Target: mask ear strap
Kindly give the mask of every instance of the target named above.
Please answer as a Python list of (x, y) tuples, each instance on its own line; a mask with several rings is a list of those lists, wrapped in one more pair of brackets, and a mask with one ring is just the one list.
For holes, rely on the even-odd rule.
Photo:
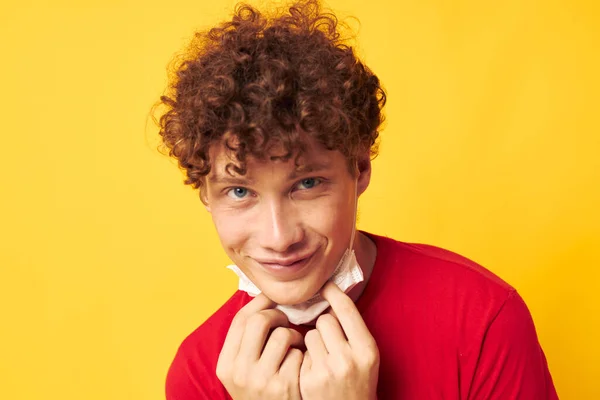
[(356, 232), (357, 215), (358, 199), (358, 180), (356, 180), (355, 183), (355, 195), (354, 199), (355, 201), (354, 214), (352, 230), (351, 238), (350, 242), (349, 251), (353, 251), (353, 245)]

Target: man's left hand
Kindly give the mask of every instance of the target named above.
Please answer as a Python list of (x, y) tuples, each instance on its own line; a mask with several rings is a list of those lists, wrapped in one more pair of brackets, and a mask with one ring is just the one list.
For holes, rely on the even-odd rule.
[(328, 282), (322, 290), (321, 294), (330, 304), (335, 316), (331, 314), (324, 314), (319, 317), (316, 323), (316, 329), (307, 332), (305, 339), (306, 351), (300, 371), (300, 391), (303, 399), (310, 400), (376, 400), (376, 395), (379, 367), (379, 352), (375, 341), (363, 320), (353, 301), (332, 282)]

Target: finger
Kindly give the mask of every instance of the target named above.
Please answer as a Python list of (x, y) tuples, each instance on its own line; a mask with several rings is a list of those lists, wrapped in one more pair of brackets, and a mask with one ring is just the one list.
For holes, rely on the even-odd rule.
[(326, 348), (329, 353), (338, 353), (347, 349), (348, 345), (347, 339), (338, 320), (332, 314), (323, 314), (317, 319), (316, 328), (319, 332)]
[(282, 364), (282, 362), (289, 352), (290, 347), (299, 347), (303, 345), (303, 338), (300, 333), (293, 329), (281, 327), (277, 327), (271, 334), (268, 339), (264, 349), (260, 357), (259, 364), (261, 369), (270, 375), (275, 374)]
[(333, 311), (334, 311), (351, 347), (354, 345), (361, 344), (373, 340), (369, 331), (353, 301), (336, 285), (332, 282), (328, 282), (321, 291), (323, 298), (329, 302)]
[(318, 330), (314, 329), (307, 332), (304, 339), (307, 350), (311, 355), (311, 359), (313, 363), (324, 363), (328, 355), (327, 349), (324, 343)]
[(300, 376), (305, 375), (311, 370), (312, 366), (312, 359), (308, 350), (304, 353), (304, 355), (301, 366), (300, 371)]
[(271, 300), (262, 293), (259, 294), (238, 311), (237, 316), (244, 318), (246, 318), (260, 311), (275, 307), (276, 303)]
[(271, 329), (281, 326), (285, 327), (289, 326), (289, 322), (284, 313), (276, 309), (266, 309), (258, 312), (249, 317), (246, 324), (237, 359), (243, 363), (249, 363), (258, 361), (264, 347), (266, 339)]
[(337, 315), (333, 309), (330, 306), (327, 310), (326, 314), (329, 314), (336, 318), (336, 320), (338, 319)]
[(297, 382), (300, 374), (300, 370), (303, 363), (303, 359), (304, 357), (303, 352), (295, 348), (290, 348), (287, 352), (279, 370), (279, 375), (290, 378)]
[(238, 355), (244, 333), (247, 320), (249, 316), (257, 312), (274, 307), (276, 304), (269, 299), (264, 294), (260, 294), (239, 310), (232, 322), (227, 334), (220, 354), (219, 361), (225, 362), (229, 365)]

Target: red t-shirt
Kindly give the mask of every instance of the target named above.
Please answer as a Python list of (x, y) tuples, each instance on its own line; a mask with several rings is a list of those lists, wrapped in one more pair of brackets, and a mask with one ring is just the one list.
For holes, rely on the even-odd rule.
[[(368, 234), (377, 245), (377, 256), (371, 278), (356, 305), (378, 346), (381, 358), (378, 385), (378, 399), (424, 400), (429, 399), (485, 400), (498, 399), (548, 400), (558, 398), (528, 309), (516, 290), (484, 268), (457, 254), (431, 246), (398, 242), (392, 239)], [(209, 319), (185, 339), (178, 351), (167, 376), (166, 389), (167, 400), (208, 400), (231, 399), (215, 374), (217, 360), (232, 319), (239, 309), (252, 299), (247, 294), (238, 291)]]

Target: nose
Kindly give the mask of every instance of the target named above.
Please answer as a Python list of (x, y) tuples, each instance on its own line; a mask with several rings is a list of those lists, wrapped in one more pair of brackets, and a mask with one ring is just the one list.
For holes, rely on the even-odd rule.
[(304, 238), (304, 232), (301, 225), (298, 212), (292, 203), (291, 205), (289, 200), (272, 199), (274, 200), (264, 202), (261, 211), (258, 236), (259, 236), (259, 243), (262, 248), (270, 250), (274, 252), (283, 253), (291, 251), (294, 245), (302, 242)]

